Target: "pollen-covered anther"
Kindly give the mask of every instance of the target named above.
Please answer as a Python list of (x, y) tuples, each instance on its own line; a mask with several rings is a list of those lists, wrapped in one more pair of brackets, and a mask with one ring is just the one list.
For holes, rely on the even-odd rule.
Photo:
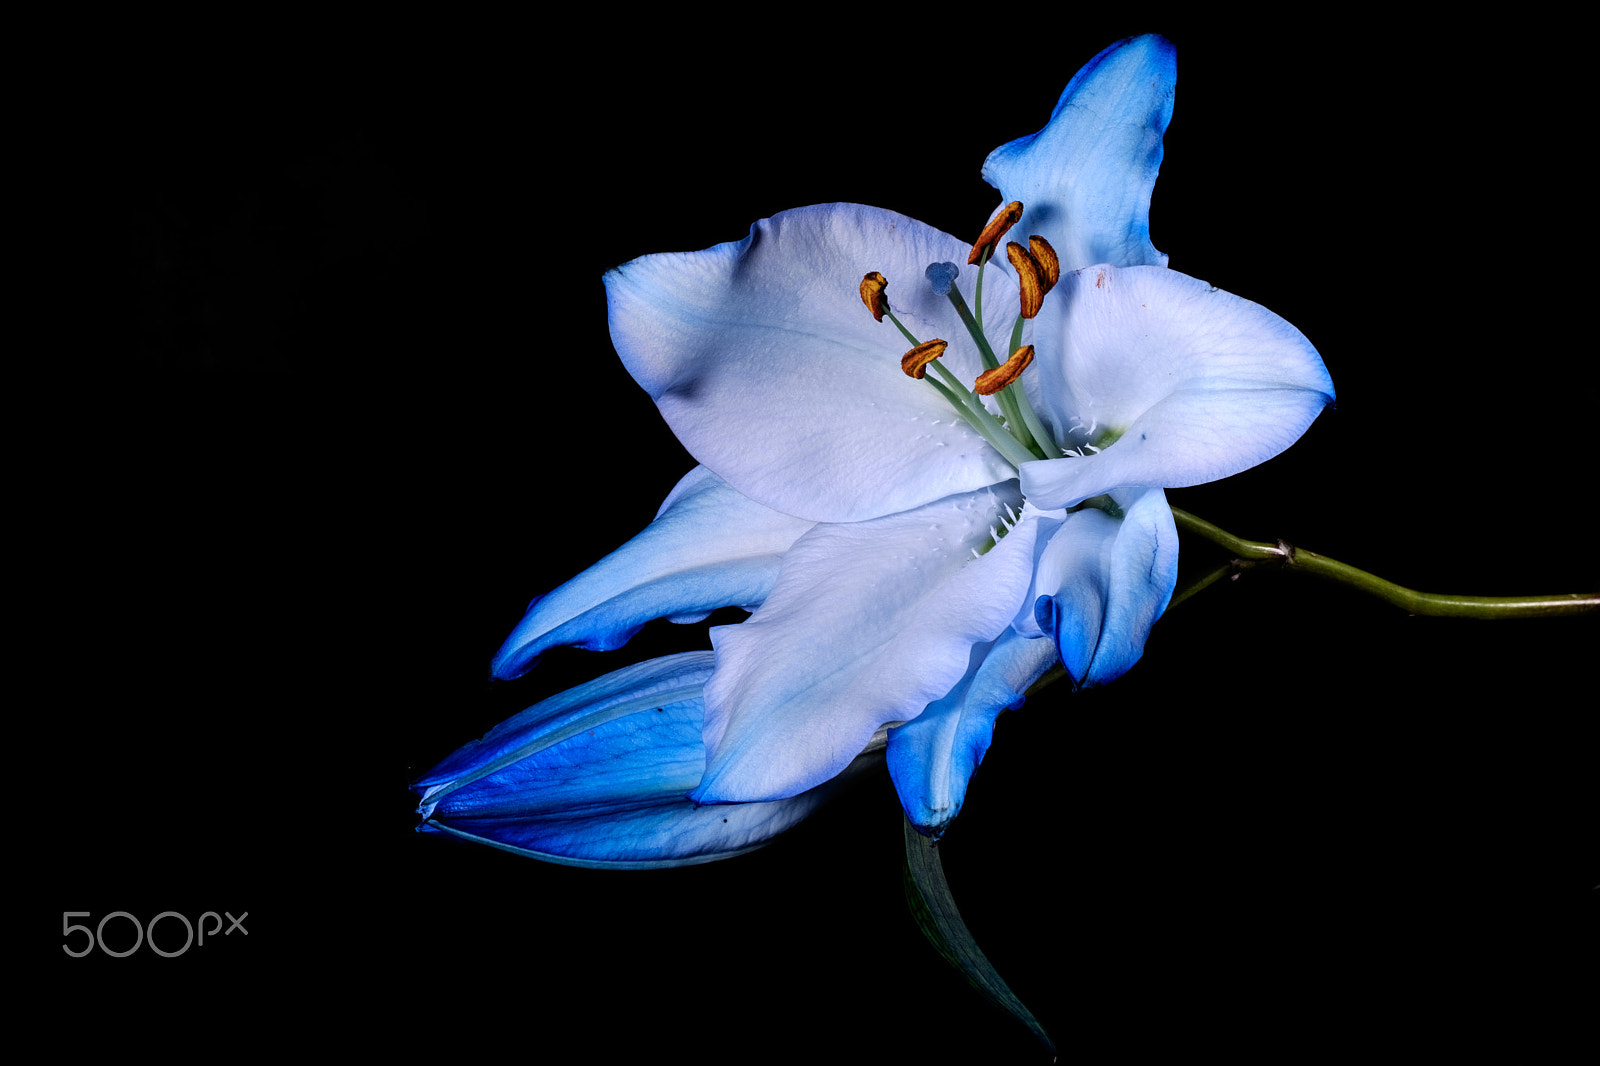
[(1060, 278), (1060, 262), (1056, 252), (1046, 239), (1037, 234), (1029, 237), (1029, 251), (1039, 269), (1041, 282), (1045, 293), (1051, 290)]
[(875, 271), (864, 274), (860, 286), (860, 295), (863, 302), (877, 321), (881, 322), (888, 305), (884, 294), (888, 283), (881, 273)]
[(1035, 317), (1041, 307), (1044, 296), (1048, 290), (1043, 269), (1029, 250), (1016, 242), (1008, 242), (1007, 247), (1007, 256), (1018, 277), (1020, 292), (1020, 316), (1027, 319)]
[(1003, 365), (980, 374), (976, 380), (974, 388), (979, 395), (991, 395), (1000, 391), (1016, 380), (1031, 362), (1034, 356), (1034, 346), (1026, 345), (1017, 349)]
[(924, 378), (928, 364), (942, 355), (948, 346), (946, 341), (935, 339), (919, 345), (904, 354), (901, 361), (902, 371), (912, 378), (920, 380)]
[(968, 265), (976, 265), (990, 257), (1002, 236), (1020, 219), (1023, 212), (1023, 204), (1017, 200), (1008, 204), (991, 219), (974, 243), (968, 259)]

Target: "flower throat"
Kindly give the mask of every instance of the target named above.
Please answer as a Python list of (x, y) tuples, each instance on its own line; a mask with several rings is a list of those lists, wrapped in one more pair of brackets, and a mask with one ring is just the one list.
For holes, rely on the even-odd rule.
[[(876, 271), (864, 275), (859, 289), (862, 301), (880, 323), (886, 314), (913, 348), (902, 357), (901, 368), (908, 376), (929, 382), (974, 430), (1014, 466), (1030, 461), (1089, 454), (1100, 450), (1117, 437), (1112, 431), (1097, 434), (1099, 425), (1073, 426), (1073, 435), (1087, 438), (1078, 447), (1063, 449), (1056, 442), (1017, 383), (1035, 355), (1033, 345), (1021, 345), (1024, 320), (1033, 318), (1060, 277), (1059, 258), (1043, 236), (1030, 236), (1027, 247), (1015, 241), (1006, 243), (1006, 254), (1019, 280), (1020, 309), (1010, 333), (1010, 358), (999, 360), (982, 328), (982, 290), (984, 271), (1002, 236), (1022, 217), (1023, 204), (1013, 201), (991, 220), (973, 246), (967, 263), (978, 266), (973, 305), (970, 309), (955, 283), (960, 268), (950, 262), (929, 264), (925, 273), (934, 293), (947, 297), (975, 345), (985, 368), (970, 389), (938, 361), (949, 345), (942, 338), (921, 342), (894, 316), (886, 297), (887, 280)], [(991, 413), (981, 400), (993, 395), (1000, 414)]]

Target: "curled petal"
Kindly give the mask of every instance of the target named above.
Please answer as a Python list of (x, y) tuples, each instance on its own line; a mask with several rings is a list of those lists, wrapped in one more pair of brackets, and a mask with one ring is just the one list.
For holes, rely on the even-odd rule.
[(697, 467), (677, 484), (650, 525), (629, 542), (565, 584), (535, 600), (492, 661), (491, 672), (502, 680), (517, 677), (533, 667), (540, 655), (551, 647), (568, 645), (603, 651), (621, 647), (645, 622), (662, 617), (694, 619), (722, 606), (754, 607), (762, 602), (776, 577), (782, 554), (812, 524), (774, 511), (741, 496), (704, 467)]
[[(747, 239), (694, 253), (645, 256), (606, 274), (612, 340), (629, 371), (654, 399), (669, 425), (692, 454), (741, 493), (775, 510), (817, 521), (857, 521), (897, 512), (1014, 477), (1014, 470), (951, 410), (936, 391), (902, 373), (897, 361), (906, 345), (896, 329), (861, 312), (858, 280), (864, 263), (883, 274), (896, 293), (894, 314), (922, 341), (960, 328), (948, 301), (935, 295), (923, 279), (928, 264), (964, 259), (965, 245), (911, 218), (859, 205), (833, 204), (789, 211), (756, 223)], [(965, 345), (944, 357), (953, 374), (970, 381), (983, 367)]]
[(1041, 550), (1035, 579), (1033, 612), (1037, 629), (1019, 625), (1024, 632), (1041, 632), (1053, 638), (1066, 670), (1079, 685), (1103, 685), (1121, 676), (1139, 659), (1151, 628), (1170, 600), (1177, 578), (1178, 544), (1176, 527), (1163, 491), (1152, 489), (1115, 493), (1125, 515), (1119, 519), (1093, 508), (1068, 514)]
[(1037, 387), (1059, 442), (1070, 440), (1087, 426), (1116, 437), (1095, 454), (1023, 464), (1021, 482), (1030, 502), (1043, 509), (1067, 507), (1120, 486), (1181, 487), (1221, 479), (1261, 463), (1294, 443), (1333, 397), (1333, 385), (1311, 342), (1290, 324), (1263, 307), (1176, 272), (1152, 267), (1118, 268), (1102, 265), (1065, 276), (1036, 321), (1034, 339), (1039, 351)]
[(888, 766), (907, 817), (922, 833), (938, 837), (960, 811), (969, 782), (992, 740), (994, 722), (1000, 713), (1021, 706), (1024, 692), (1059, 659), (1053, 641), (1042, 637), (1028, 638), (1009, 628), (994, 643), (973, 646), (967, 675), (944, 697), (932, 704), (918, 717), (889, 731)]
[(775, 799), (808, 789), (840, 772), (880, 726), (913, 718), (951, 689), (966, 672), (971, 646), (996, 639), (1019, 610), (1031, 578), (1033, 525), (1023, 522), (991, 548), (991, 529), (1003, 527), (1006, 504), (1021, 505), (1012, 481), (1005, 496), (987, 489), (870, 522), (818, 525), (795, 543), (765, 604), (746, 622), (711, 630), (718, 666), (706, 689), (709, 762), (704, 782), (691, 798), (710, 803)]
[(1172, 115), (1176, 67), (1174, 46), (1159, 36), (1149, 35), (1121, 41), (1098, 54), (1070, 81), (1043, 130), (995, 149), (985, 162), (982, 176), (1008, 200), (1021, 200), (1026, 208), (1017, 225), (1022, 232), (1046, 236), (1068, 270), (1106, 261), (1119, 265), (1165, 265), (1168, 257), (1156, 251), (1149, 238), (1149, 204), (1163, 152), (1162, 137)]
[(568, 865), (620, 868), (690, 865), (748, 852), (802, 819), (828, 796), (826, 787), (777, 803), (701, 808), (684, 798), (704, 770), (702, 685), (713, 669), (711, 652), (694, 652), (629, 666), (529, 708), (450, 756), (411, 787), (421, 795), (421, 831), (442, 832), (528, 856)]

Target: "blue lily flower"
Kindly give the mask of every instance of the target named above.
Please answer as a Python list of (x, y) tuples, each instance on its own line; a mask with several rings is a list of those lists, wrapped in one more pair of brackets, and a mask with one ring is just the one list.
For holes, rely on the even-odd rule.
[[(870, 207), (837, 203), (789, 211), (756, 223), (747, 239), (695, 253), (644, 256), (606, 275), (612, 338), (623, 362), (701, 466), (683, 481), (640, 537), (531, 607), (493, 662), (497, 677), (517, 677), (554, 644), (615, 648), (650, 618), (696, 619), (725, 604), (755, 609), (747, 621), (710, 630), (715, 652), (693, 710), (702, 719), (705, 771), (673, 778), (695, 805), (775, 804), (806, 796), (839, 775), (888, 727), (888, 764), (909, 819), (935, 835), (955, 816), (998, 716), (1057, 662), (1081, 685), (1108, 683), (1133, 666), (1176, 584), (1177, 532), (1162, 489), (1210, 482), (1254, 466), (1292, 444), (1334, 395), (1319, 355), (1297, 330), (1262, 307), (1170, 270), (1148, 236), (1148, 208), (1172, 106), (1175, 64), (1171, 43), (1149, 35), (1113, 44), (1072, 79), (1044, 130), (992, 152), (983, 173), (1004, 199), (976, 248), (905, 216)], [(1006, 227), (1026, 236), (993, 258)]]

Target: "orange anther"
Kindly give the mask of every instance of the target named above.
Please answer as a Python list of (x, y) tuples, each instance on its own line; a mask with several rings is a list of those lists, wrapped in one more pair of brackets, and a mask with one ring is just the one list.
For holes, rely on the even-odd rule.
[(975, 391), (980, 395), (991, 395), (1003, 389), (1015, 381), (1031, 362), (1034, 356), (1034, 347), (1030, 344), (1017, 349), (1003, 365), (994, 369), (985, 371), (978, 376), (975, 383)]
[(993, 250), (1002, 236), (1020, 219), (1023, 212), (1023, 204), (1018, 201), (1013, 201), (1000, 210), (988, 223), (975, 242), (969, 255), (968, 265), (975, 265), (992, 256)]
[(1009, 261), (1017, 274), (1020, 288), (1021, 317), (1031, 319), (1039, 312), (1047, 288), (1040, 265), (1029, 250), (1016, 242), (1009, 242), (1006, 249)]
[(1045, 293), (1055, 286), (1060, 277), (1060, 267), (1059, 258), (1051, 245), (1042, 236), (1034, 235), (1029, 237), (1029, 251), (1040, 269), (1041, 282)]
[(902, 358), (902, 369), (907, 375), (919, 380), (923, 379), (927, 364), (940, 357), (947, 348), (947, 342), (936, 339), (921, 344), (907, 352)]
[(886, 305), (885, 292), (887, 285), (886, 278), (880, 273), (875, 271), (864, 275), (860, 285), (860, 295), (862, 300), (877, 321), (881, 322)]

